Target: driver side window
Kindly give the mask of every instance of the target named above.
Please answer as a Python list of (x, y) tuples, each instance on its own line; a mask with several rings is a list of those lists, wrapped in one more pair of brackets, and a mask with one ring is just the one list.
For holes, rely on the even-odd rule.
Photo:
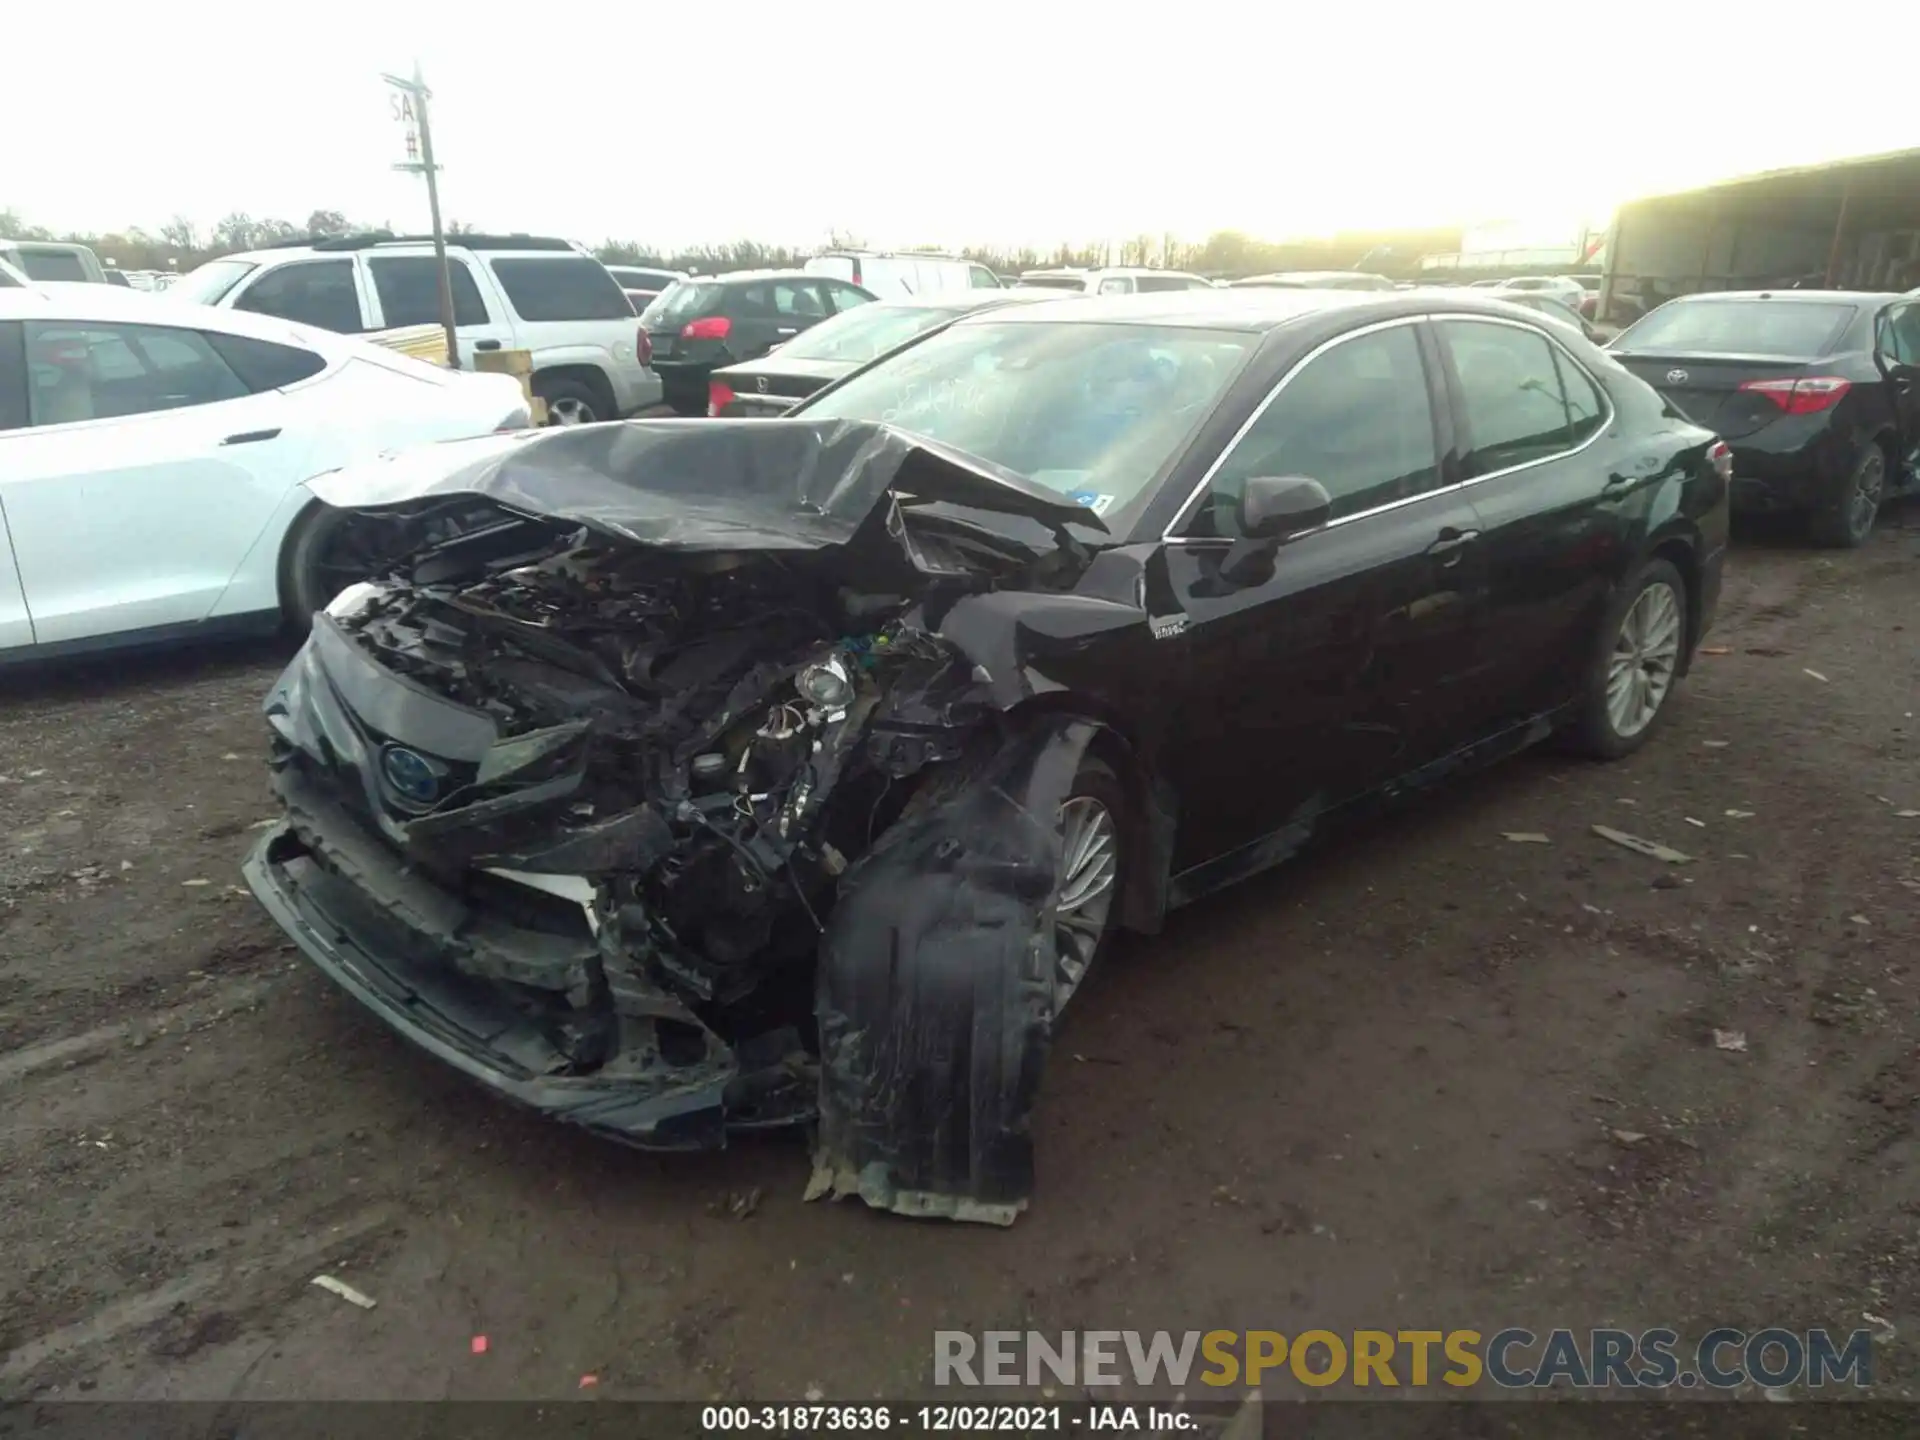
[(1218, 468), (1187, 533), (1196, 537), (1238, 537), (1238, 504), (1249, 477), (1306, 476), (1318, 481), (1332, 497), (1332, 518), (1336, 520), (1436, 487), (1439, 465), (1424, 367), (1413, 326), (1399, 325), (1338, 343), (1291, 376)]

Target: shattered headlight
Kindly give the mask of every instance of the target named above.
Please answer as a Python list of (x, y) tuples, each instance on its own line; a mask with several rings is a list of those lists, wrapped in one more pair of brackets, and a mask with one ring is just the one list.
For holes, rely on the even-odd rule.
[(350, 619), (366, 608), (369, 602), (380, 593), (380, 587), (369, 582), (357, 582), (349, 585), (330, 601), (325, 608), (325, 613), (336, 619)]
[(813, 662), (800, 670), (795, 679), (795, 687), (802, 698), (815, 707), (830, 712), (844, 709), (853, 699), (854, 689), (850, 673), (842, 657), (836, 653), (820, 661)]

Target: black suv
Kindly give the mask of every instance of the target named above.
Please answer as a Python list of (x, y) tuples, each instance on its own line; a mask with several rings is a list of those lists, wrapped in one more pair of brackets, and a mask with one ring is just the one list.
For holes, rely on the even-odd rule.
[(664, 401), (680, 416), (705, 416), (708, 405), (708, 380), (714, 369), (757, 358), (816, 323), (877, 298), (870, 291), (841, 280), (799, 272), (758, 271), (689, 279), (673, 286), (646, 307), (641, 316), (641, 359), (661, 377)]

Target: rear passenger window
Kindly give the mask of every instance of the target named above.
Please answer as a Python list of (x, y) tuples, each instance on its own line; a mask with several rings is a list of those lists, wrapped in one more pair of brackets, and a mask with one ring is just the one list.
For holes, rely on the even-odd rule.
[(1563, 352), (1555, 349), (1555, 361), (1566, 397), (1570, 429), (1569, 444), (1579, 445), (1602, 428), (1605, 422), (1605, 403), (1594, 381)]
[(1341, 519), (1436, 487), (1438, 463), (1425, 371), (1413, 327), (1400, 325), (1342, 342), (1315, 358), (1288, 380), (1223, 462), (1188, 533), (1203, 536), (1238, 536), (1238, 502), (1250, 477), (1306, 476), (1321, 482), (1332, 498), (1332, 518)]
[(825, 309), (812, 283), (780, 282), (772, 285), (772, 294), (775, 311), (779, 316), (815, 319), (824, 318)]
[(200, 332), (152, 326), (78, 322), (28, 321), (24, 323), (30, 423), (39, 426), (118, 418), (239, 398), (249, 391)]
[[(369, 264), (387, 328), (442, 323), (436, 259), (428, 256), (389, 256), (372, 258)], [(472, 274), (465, 262), (449, 257), (448, 264), (457, 326), (489, 324), (489, 316)]]
[(584, 255), (494, 259), (489, 262), (519, 318), (531, 322), (619, 319), (633, 316), (632, 303), (600, 262)]
[(1580, 385), (1564, 385), (1556, 351), (1543, 334), (1520, 326), (1474, 321), (1444, 321), (1437, 327), (1450, 350), (1460, 384), (1473, 474), (1483, 474), (1544, 459), (1571, 448), (1599, 428), (1605, 409), (1587, 377), (1577, 375)]
[(298, 347), (216, 332), (201, 332), (206, 340), (251, 392), (257, 393), (286, 387), (319, 373), (326, 365), (325, 359), (317, 353)]
[(262, 271), (234, 302), (235, 309), (272, 315), (338, 333), (359, 334), (365, 329), (350, 259), (296, 262)]
[(1098, 293), (1103, 295), (1128, 293), (1132, 288), (1131, 282), (1126, 277), (1111, 277), (1103, 280), (1100, 284)]

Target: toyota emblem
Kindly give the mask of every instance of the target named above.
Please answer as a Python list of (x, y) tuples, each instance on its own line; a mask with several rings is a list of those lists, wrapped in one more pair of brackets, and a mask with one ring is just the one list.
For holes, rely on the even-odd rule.
[(389, 785), (405, 800), (417, 804), (427, 804), (434, 800), (439, 790), (440, 778), (434, 765), (416, 752), (400, 746), (389, 746), (382, 756), (382, 770)]
[(1689, 372), (1684, 369), (1675, 368), (1667, 372), (1666, 377), (1667, 382), (1671, 384), (1684, 384), (1689, 378)]
[(766, 394), (770, 385), (766, 376), (757, 377), (756, 386), (758, 393)]

